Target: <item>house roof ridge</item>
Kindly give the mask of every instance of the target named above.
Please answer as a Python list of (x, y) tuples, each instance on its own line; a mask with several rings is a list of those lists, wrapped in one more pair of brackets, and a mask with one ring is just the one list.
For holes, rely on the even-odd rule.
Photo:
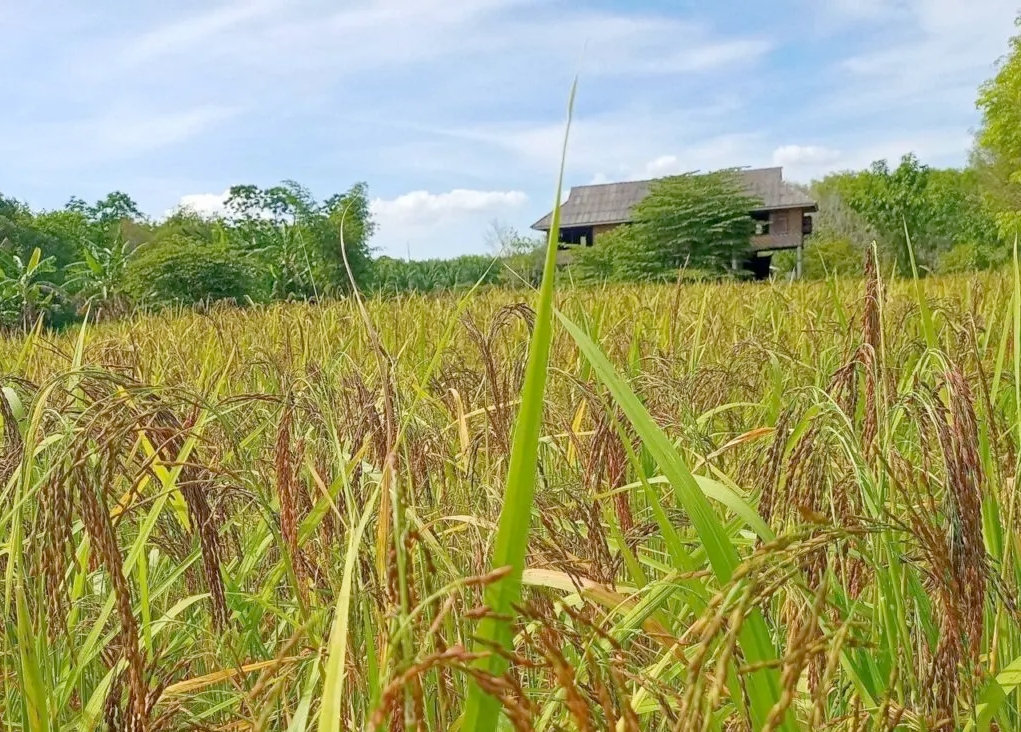
[[(650, 183), (688, 173), (679, 173), (647, 178), (634, 179), (577, 185), (572, 185), (570, 190), (589, 188), (608, 187), (623, 185), (628, 185), (646, 183)], [(706, 172), (711, 173), (732, 170), (736, 171), (740, 174), (753, 173), (757, 173), (769, 171), (780, 171), (782, 177), (783, 166), (765, 166), (761, 167), (743, 167), (725, 168)], [(700, 174), (700, 171), (690, 171), (691, 174)], [(791, 186), (789, 182), (781, 178), (782, 182)]]

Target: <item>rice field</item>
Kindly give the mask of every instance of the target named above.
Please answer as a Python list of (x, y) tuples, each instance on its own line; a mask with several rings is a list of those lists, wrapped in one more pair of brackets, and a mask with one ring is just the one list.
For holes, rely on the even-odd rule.
[(3, 731), (340, 730), (819, 730), (1012, 730), (1021, 727), (1016, 688), (1021, 682), (1017, 474), (1021, 429), (1021, 287), (1015, 273), (884, 283), (871, 267), (865, 279), (811, 284), (723, 284), (562, 288), (554, 294), (483, 288), (466, 295), (358, 300), (147, 316), (0, 341), (3, 434), (0, 456), (0, 567), (4, 628), (0, 659)]

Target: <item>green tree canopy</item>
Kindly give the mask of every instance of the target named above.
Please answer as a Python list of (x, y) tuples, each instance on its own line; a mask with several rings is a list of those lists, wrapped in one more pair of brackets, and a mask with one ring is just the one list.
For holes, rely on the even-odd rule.
[(984, 204), (975, 171), (950, 169), (940, 170), (922, 164), (914, 154), (907, 154), (895, 169), (884, 160), (874, 162), (867, 170), (830, 176), (816, 187), (838, 194), (842, 200), (866, 225), (865, 232), (878, 240), (882, 258), (891, 263), (904, 275), (911, 273), (909, 243), (919, 267), (924, 271), (936, 271), (941, 256), (958, 245), (988, 248), (997, 247), (997, 233), (994, 221)]
[(250, 185), (231, 187), (226, 206), (225, 222), (239, 246), (255, 254), (269, 280), (274, 298), (305, 298), (345, 292), (349, 289), (349, 280), (344, 263), (346, 253), (356, 284), (368, 283), (370, 264), (369, 238), (373, 232), (366, 185), (358, 183), (344, 193), (334, 195), (321, 202), (317, 201), (306, 188), (293, 181), (286, 181), (280, 185), (265, 189)]
[(135, 303), (153, 306), (188, 305), (223, 300), (243, 304), (250, 299), (258, 299), (260, 295), (251, 262), (243, 253), (232, 248), (224, 241), (210, 243), (175, 235), (165, 239), (142, 246), (126, 265), (125, 291)]
[[(1001, 60), (996, 75), (980, 88), (977, 104), (984, 117), (977, 135), (973, 161), (983, 178), (985, 192), (994, 211), (1001, 233), (1011, 240), (1021, 231), (1021, 33), (1011, 38), (1008, 54)], [(1021, 15), (1016, 23), (1021, 28)]]

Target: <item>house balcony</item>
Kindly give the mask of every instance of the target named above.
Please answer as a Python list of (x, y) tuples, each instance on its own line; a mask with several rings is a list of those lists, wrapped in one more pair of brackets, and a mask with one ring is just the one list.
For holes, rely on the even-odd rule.
[(777, 234), (770, 233), (753, 236), (751, 240), (752, 249), (757, 252), (778, 250), (795, 249), (802, 245), (803, 241), (803, 236), (800, 231), (796, 233), (792, 232)]

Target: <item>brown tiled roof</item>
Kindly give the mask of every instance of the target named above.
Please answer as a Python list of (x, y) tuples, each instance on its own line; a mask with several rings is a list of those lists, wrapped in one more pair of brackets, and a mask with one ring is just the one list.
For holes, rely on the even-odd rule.
[[(561, 228), (623, 223), (631, 221), (631, 209), (649, 193), (650, 186), (655, 180), (625, 182), (573, 187), (566, 202), (561, 206)], [(757, 210), (764, 211), (788, 208), (803, 208), (814, 209), (816, 204), (804, 191), (784, 181), (781, 167), (770, 168), (741, 170), (737, 172), (745, 184), (747, 193), (761, 200), (764, 204)], [(533, 230), (548, 231), (552, 216), (551, 212), (532, 225)]]

